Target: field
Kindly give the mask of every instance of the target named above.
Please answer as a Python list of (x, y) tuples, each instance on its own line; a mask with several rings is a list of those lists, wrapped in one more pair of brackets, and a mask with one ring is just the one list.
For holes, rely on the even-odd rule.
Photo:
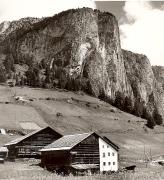
[[(134, 173), (125, 173), (113, 174), (109, 176), (102, 175), (78, 177), (69, 177), (65, 178), (50, 173), (37, 166), (32, 166), (29, 164), (21, 162), (12, 163), (6, 162), (6, 164), (0, 166), (0, 179), (38, 179), (73, 180), (75, 179), (80, 180), (103, 179), (101, 180), (112, 179), (121, 180), (128, 179), (126, 180), (155, 179), (164, 179), (163, 171), (163, 167), (150, 165), (148, 168), (145, 168), (145, 162), (156, 156), (164, 155), (164, 127), (160, 126), (156, 126), (154, 130), (150, 130), (145, 126), (146, 120), (137, 117), (121, 111), (118, 109), (96, 98), (87, 95), (81, 92), (70, 92), (58, 89), (54, 90), (24, 87), (9, 87), (4, 85), (0, 85), (0, 127), (12, 132), (12, 134), (4, 135), (0, 135), (0, 146), (21, 135), (17, 132), (25, 132), (49, 125), (56, 129), (59, 132), (63, 134), (68, 134), (92, 131), (95, 131), (106, 136), (120, 147), (120, 168), (131, 165), (137, 165), (137, 171)], [(26, 101), (24, 102), (13, 99), (17, 96), (23, 97)]]
[(104, 180), (163, 180), (164, 178), (164, 173), (163, 168), (149, 168), (151, 167), (145, 168), (138, 168), (135, 173), (131, 172), (126, 172), (115, 173), (110, 175), (106, 175), (100, 174), (95, 175), (75, 176), (71, 175), (63, 177), (47, 171), (39, 167), (36, 162), (30, 162), (25, 161), (27, 162), (7, 162), (4, 164), (0, 164), (0, 179), (3, 180), (55, 180)]
[(101, 135), (105, 135), (114, 142), (120, 146), (120, 152), (122, 160), (121, 163), (129, 165), (143, 160), (145, 155), (144, 150), (149, 156), (151, 150), (151, 155), (154, 156), (164, 154), (164, 137), (164, 127), (156, 126), (154, 130), (151, 130), (145, 127), (145, 120), (121, 111), (118, 109), (96, 98), (87, 95), (82, 93), (73, 92), (69, 92), (64, 90), (49, 90), (45, 89), (22, 87), (24, 88), (14, 87), (15, 88), (10, 88), (11, 94), (14, 94), (18, 96), (21, 96), (27, 99), (31, 98), (33, 101), (29, 103), (25, 104), (19, 103), (19, 106), (33, 109), (33, 112), (37, 112), (40, 118), (36, 119), (34, 113), (32, 113), (31, 109), (28, 111), (29, 118), (25, 118), (24, 121), (27, 121), (36, 122), (36, 125), (43, 126), (42, 121), (50, 125), (63, 134), (69, 134), (82, 132), (95, 131), (101, 134)]

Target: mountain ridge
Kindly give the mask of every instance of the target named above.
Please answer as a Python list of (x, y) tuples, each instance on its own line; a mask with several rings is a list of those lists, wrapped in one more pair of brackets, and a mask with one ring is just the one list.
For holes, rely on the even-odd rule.
[(118, 23), (115, 17), (110, 13), (102, 12), (88, 8), (82, 8), (65, 11), (57, 15), (39, 20), (35, 20), (27, 25), (10, 32), (0, 43), (0, 59), (1, 77), (3, 71), (3, 79), (16, 79), (17, 85), (21, 85), (27, 84), (31, 86), (46, 87), (57, 87), (75, 91), (82, 90), (97, 97), (109, 98), (113, 104), (115, 103), (118, 93), (130, 99), (132, 107), (138, 102), (142, 103), (147, 112), (152, 115), (155, 109), (157, 109), (160, 115), (164, 117), (163, 108), (163, 104), (160, 99), (162, 95), (158, 93), (158, 85), (149, 61), (145, 55), (141, 55), (127, 51), (121, 49)]

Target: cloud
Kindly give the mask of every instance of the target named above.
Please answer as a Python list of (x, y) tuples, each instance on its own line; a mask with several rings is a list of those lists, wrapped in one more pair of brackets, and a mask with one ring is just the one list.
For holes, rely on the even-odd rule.
[(137, 1), (133, 2), (127, 1), (125, 4), (124, 9), (126, 18), (126, 22), (122, 23), (121, 23), (120, 27), (121, 35), (121, 40), (122, 48), (130, 50), (134, 52), (145, 54), (150, 60), (152, 65), (163, 65), (164, 67), (164, 8), (162, 7), (159, 9), (155, 8), (150, 2)]
[(0, 0), (0, 22), (7, 20), (15, 20), (19, 19), (23, 17), (38, 17), (51, 16), (64, 10), (70, 9), (73, 8), (87, 7), (96, 8), (94, 1), (90, 0)]

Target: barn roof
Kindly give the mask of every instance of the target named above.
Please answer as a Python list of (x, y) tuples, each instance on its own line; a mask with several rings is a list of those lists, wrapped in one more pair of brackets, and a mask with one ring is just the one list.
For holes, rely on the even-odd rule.
[[(41, 128), (38, 130), (32, 132), (26, 135), (11, 141), (11, 142), (5, 144), (5, 146), (15, 145), (16, 144), (22, 141), (31, 136), (40, 132), (45, 129), (49, 128), (53, 130), (51, 127), (47, 126), (48, 127)], [(56, 133), (61, 134), (59, 133), (54, 130)]]
[(42, 149), (39, 151), (46, 151), (61, 150), (67, 150), (71, 149), (76, 145), (91, 135), (93, 133), (82, 133), (84, 134), (80, 134), (66, 135), (64, 136), (50, 144), (46, 146)]
[[(69, 150), (71, 149), (82, 141), (86, 139), (88, 137), (93, 134), (95, 134), (101, 138), (107, 143), (111, 145), (114, 149), (118, 150), (117, 146), (113, 143), (110, 140), (108, 141), (103, 137), (102, 137), (97, 134), (93, 132), (89, 132), (91, 133), (76, 134), (70, 135), (66, 135), (57, 140), (50, 144), (46, 146), (42, 149), (39, 151), (48, 151), (65, 150)], [(110, 144), (109, 142), (110, 141)]]

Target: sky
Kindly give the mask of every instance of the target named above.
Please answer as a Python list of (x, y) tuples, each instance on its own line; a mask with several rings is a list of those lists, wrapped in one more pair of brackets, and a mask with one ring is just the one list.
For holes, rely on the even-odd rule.
[(97, 7), (101, 10), (112, 12), (117, 18), (119, 23), (120, 33), (121, 45), (123, 49), (126, 49), (136, 53), (145, 54), (149, 59), (152, 65), (160, 65), (164, 66), (164, 44), (163, 46), (164, 40), (164, 1), (143, 1), (116, 1), (96, 2)]
[(164, 1), (140, 1), (142, 0), (134, 1), (135, 0), (127, 1), (105, 1), (81, 0), (0, 0), (0, 22), (7, 20), (15, 20), (19, 19), (23, 17), (40, 17), (51, 16), (64, 10), (80, 7), (88, 7), (100, 9), (102, 11), (108, 11), (113, 13), (117, 18), (119, 23), (121, 44), (122, 48), (138, 53), (145, 54), (150, 60), (152, 65), (160, 65), (164, 66), (164, 44), (163, 46), (164, 38)]

